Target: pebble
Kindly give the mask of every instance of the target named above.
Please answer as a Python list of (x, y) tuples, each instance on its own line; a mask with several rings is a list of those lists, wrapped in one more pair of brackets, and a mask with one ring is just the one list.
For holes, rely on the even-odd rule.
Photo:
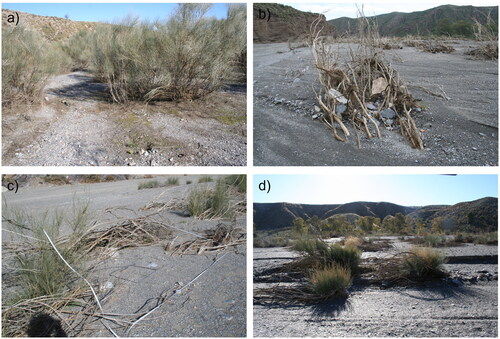
[(337, 105), (336, 108), (336, 112), (337, 114), (341, 114), (345, 112), (347, 110), (347, 106), (342, 104), (341, 105)]
[(486, 134), (479, 132), (479, 135), (485, 137), (486, 137)]
[(396, 117), (396, 111), (395, 113), (393, 109), (387, 108), (380, 112), (380, 113), (383, 118), (390, 119), (394, 119), (392, 118)]
[(300, 80), (299, 78), (295, 78), (293, 82), (293, 83), (297, 83), (301, 81)]
[(321, 111), (320, 106), (319, 108), (316, 104), (314, 107), (315, 112), (320, 112)]
[(368, 103), (366, 106), (368, 109), (373, 111), (377, 110), (377, 107), (371, 103)]

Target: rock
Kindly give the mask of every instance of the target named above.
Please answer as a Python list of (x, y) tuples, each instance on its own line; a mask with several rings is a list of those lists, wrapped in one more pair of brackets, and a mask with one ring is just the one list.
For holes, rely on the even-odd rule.
[(152, 269), (156, 269), (158, 266), (159, 265), (154, 262), (152, 262), (148, 264), (147, 267)]
[(486, 137), (486, 134), (479, 132), (479, 135), (485, 137)]
[(430, 123), (425, 123), (424, 126), (426, 128), (431, 128), (432, 126), (432, 124)]
[(295, 78), (293, 81), (293, 83), (297, 83), (301, 81), (300, 80), (299, 78)]
[(380, 112), (381, 116), (386, 119), (392, 119), (396, 117), (396, 112), (390, 108), (387, 108)]
[(313, 120), (318, 119), (320, 117), (321, 117), (322, 114), (314, 114), (312, 117)]
[(114, 286), (114, 284), (112, 282), (108, 281), (106, 282), (100, 287), (104, 290), (109, 290), (113, 288)]
[(320, 106), (319, 108), (316, 104), (314, 107), (315, 112), (320, 112), (321, 111)]
[(330, 89), (327, 94), (338, 102), (342, 104), (347, 104), (348, 102), (348, 100), (338, 91), (334, 89)]
[(337, 105), (336, 108), (336, 112), (337, 114), (341, 114), (345, 112), (347, 110), (347, 106), (342, 104), (341, 105)]
[(367, 109), (374, 111), (377, 110), (377, 107), (371, 103), (369, 103), (366, 105)]
[(381, 93), (387, 88), (388, 84), (385, 78), (383, 77), (379, 77), (372, 82), (372, 91), (371, 95), (373, 95)]
[(389, 125), (393, 125), (394, 121), (395, 120), (390, 119), (386, 119), (385, 122), (385, 123)]

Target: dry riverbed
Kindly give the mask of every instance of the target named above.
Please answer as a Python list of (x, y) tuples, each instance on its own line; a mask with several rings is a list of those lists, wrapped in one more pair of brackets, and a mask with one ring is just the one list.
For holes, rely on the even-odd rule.
[[(261, 337), (401, 337), (498, 337), (498, 246), (493, 246), (468, 244), (464, 246), (440, 248), (448, 257), (450, 261), (444, 266), (451, 276), (444, 281), (431, 282), (418, 287), (399, 287), (370, 282), (370, 275), (355, 279), (347, 298), (316, 304), (298, 304), (286, 305), (261, 303), (259, 299), (254, 299), (254, 337)], [(273, 270), (299, 256), (287, 248), (254, 248), (254, 285), (256, 289), (280, 285), (293, 284), (294, 277)], [(392, 236), (389, 248), (379, 252), (365, 252), (362, 257), (365, 264), (374, 257), (387, 258), (412, 246)]]
[[(472, 59), (464, 53), (477, 43), (470, 41), (457, 41), (453, 46), (456, 50), (450, 54), (426, 53), (411, 47), (383, 52), (387, 61), (399, 72), (403, 81), (414, 96), (422, 101), (423, 111), (413, 116), (422, 136), (425, 147), (423, 151), (411, 148), (409, 142), (398, 132), (381, 128), (382, 138), (369, 139), (360, 132), (362, 149), (358, 149), (355, 133), (344, 143), (336, 141), (328, 127), (311, 117), (315, 114), (315, 97), (313, 86), (318, 92), (317, 72), (313, 64), (313, 57), (309, 48), (301, 48), (290, 51), (285, 43), (265, 44), (254, 44), (254, 164), (260, 166), (417, 166), (498, 166), (498, 61)], [(338, 51), (341, 59), (345, 59), (349, 50), (349, 44), (336, 44), (332, 47)], [(427, 93), (443, 94), (442, 89), (450, 100)]]
[[(134, 231), (115, 238), (111, 236), (96, 242), (95, 248), (87, 253), (79, 267), (84, 267), (88, 280), (94, 287), (102, 305), (102, 313), (97, 307), (89, 291), (83, 308), (73, 307), (57, 310), (63, 319), (64, 329), (69, 336), (113, 336), (107, 326), (121, 336), (158, 337), (244, 337), (246, 333), (246, 216), (241, 207), (231, 219), (199, 219), (188, 216), (181, 206), (191, 191), (203, 187), (214, 187), (217, 176), (213, 176), (214, 182), (198, 183), (199, 176), (176, 176), (179, 181), (177, 185), (138, 190), (139, 184), (153, 180), (163, 182), (174, 176), (161, 176), (148, 179), (133, 179), (102, 183), (54, 186), (50, 185), (21, 186), (17, 194), (8, 191), (3, 193), (4, 217), (15, 215), (15, 210), (23, 210), (40, 217), (48, 210), (50, 216), (56, 210), (66, 218), (73, 214), (74, 206), (89, 201), (90, 222), (97, 236), (102, 231), (122, 231), (128, 228)], [(20, 288), (14, 263), (15, 249), (22, 245), (20, 235), (7, 231), (13, 227), (4, 220), (2, 230), (2, 277), (3, 315), (9, 308), (7, 302)], [(205, 241), (214, 238), (213, 230), (230, 230), (229, 242)], [(71, 235), (72, 231), (65, 220), (60, 231), (60, 237)], [(238, 194), (231, 197), (231, 202), (244, 206), (244, 195)], [(160, 241), (149, 241), (148, 234), (154, 235)], [(128, 237), (135, 240), (126, 246), (122, 246)], [(104, 315), (101, 319), (91, 316), (94, 312)], [(134, 232), (144, 236), (134, 238)], [(150, 311), (149, 316), (140, 317)]]

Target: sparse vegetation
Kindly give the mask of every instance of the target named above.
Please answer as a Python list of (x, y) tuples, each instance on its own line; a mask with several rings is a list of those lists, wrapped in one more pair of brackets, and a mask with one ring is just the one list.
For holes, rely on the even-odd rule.
[(179, 178), (177, 177), (170, 177), (170, 179), (169, 177), (165, 183), (166, 186), (174, 186), (179, 185)]
[(211, 176), (203, 175), (205, 176), (201, 176), (198, 180), (198, 183), (202, 183), (211, 182), (213, 181), (213, 178)]
[(143, 189), (147, 189), (160, 187), (160, 183), (156, 180), (149, 180), (151, 181), (147, 181), (139, 183), (138, 188), (139, 190)]

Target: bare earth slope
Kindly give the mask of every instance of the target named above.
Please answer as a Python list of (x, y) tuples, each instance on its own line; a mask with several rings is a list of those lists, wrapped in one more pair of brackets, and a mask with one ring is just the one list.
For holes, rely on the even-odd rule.
[(154, 166), (191, 165), (233, 166), (246, 164), (246, 94), (241, 91), (230, 91), (215, 93), (206, 99), (183, 103), (166, 102), (148, 105), (140, 104), (119, 105), (108, 103), (104, 96), (106, 85), (95, 82), (89, 73), (75, 72), (53, 77), (46, 86), (42, 106), (33, 108), (19, 107), (3, 114), (3, 165), (37, 166), (138, 165)]
[[(457, 50), (451, 54), (436, 54), (426, 53), (407, 47), (401, 50), (384, 52), (389, 62), (399, 71), (402, 78), (412, 93), (428, 105), (428, 109), (415, 116), (417, 127), (422, 130), (425, 150), (421, 151), (411, 148), (407, 141), (398, 133), (382, 129), (383, 139), (361, 137), (361, 150), (357, 147), (355, 134), (345, 143), (336, 141), (327, 127), (311, 118), (314, 113), (315, 98), (312, 83), (318, 79), (311, 53), (307, 47), (290, 51), (285, 44), (254, 44), (254, 164), (260, 166), (269, 165), (281, 166), (320, 165), (349, 166), (401, 166), (416, 165), (439, 166), (492, 166), (498, 164), (498, 61), (470, 60), (463, 54), (473, 42), (461, 42), (453, 47)], [(437, 93), (443, 88), (450, 101), (423, 92), (421, 86)], [(345, 59), (348, 45), (338, 45), (341, 57)]]

